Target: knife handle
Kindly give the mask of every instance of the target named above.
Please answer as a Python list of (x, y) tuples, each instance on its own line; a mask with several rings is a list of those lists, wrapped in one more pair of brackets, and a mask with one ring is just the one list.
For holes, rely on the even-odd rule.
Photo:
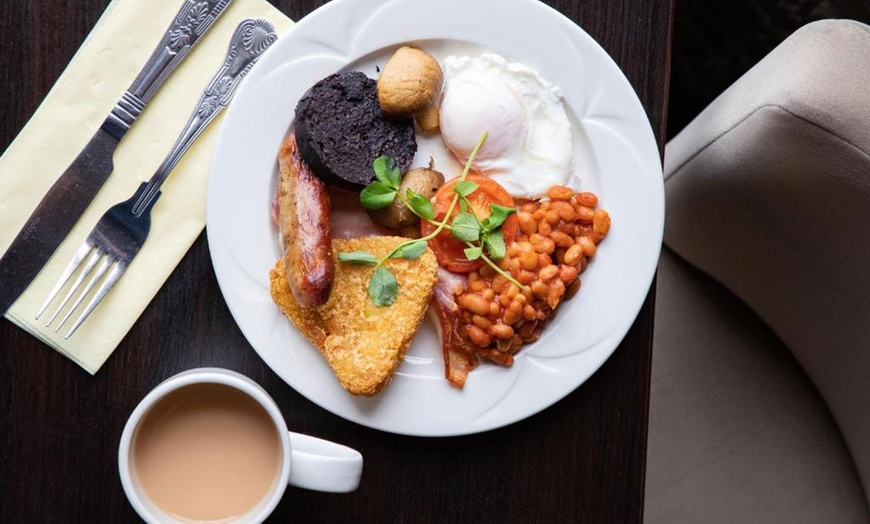
[(232, 0), (184, 0), (184, 3), (139, 75), (125, 93), (112, 111), (104, 125), (104, 129), (120, 139), (138, 117), (143, 109), (166, 79), (225, 10)]
[(202, 132), (227, 105), (241, 82), (261, 56), (278, 38), (273, 25), (265, 19), (246, 19), (238, 25), (229, 43), (227, 53), (223, 63), (206, 87), (197, 105), (172, 148), (149, 182), (148, 186), (132, 209), (134, 215), (141, 215), (159, 195), (160, 187), (177, 164), (180, 159)]

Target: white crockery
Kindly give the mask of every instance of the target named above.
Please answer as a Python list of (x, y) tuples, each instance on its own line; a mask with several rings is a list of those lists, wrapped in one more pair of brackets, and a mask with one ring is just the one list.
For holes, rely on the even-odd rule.
[(278, 504), (288, 485), (314, 490), (341, 493), (351, 492), (357, 488), (362, 471), (363, 459), (359, 452), (345, 446), (310, 436), (289, 432), (278, 407), (269, 395), (256, 382), (236, 372), (219, 368), (198, 368), (181, 373), (169, 378), (156, 387), (143, 399), (130, 416), (123, 432), (119, 448), (118, 461), (121, 481), (128, 500), (143, 520), (150, 524), (169, 524), (182, 522), (171, 517), (151, 502), (137, 479), (131, 457), (131, 447), (139, 424), (153, 406), (173, 391), (196, 384), (220, 384), (234, 388), (246, 394), (260, 404), (267, 412), (277, 428), (281, 440), (282, 458), (279, 476), (272, 489), (257, 506), (247, 514), (231, 522), (241, 524), (259, 523), (266, 519)]
[[(626, 334), (644, 302), (656, 268), (663, 233), (664, 203), (661, 162), (653, 133), (642, 105), (616, 64), (593, 39), (564, 16), (535, 0), (335, 0), (301, 20), (289, 33), (273, 45), (246, 79), (226, 113), (212, 161), (207, 199), (207, 234), (215, 271), (228, 307), (249, 342), (266, 363), (293, 388), (328, 411), (369, 427), (407, 435), (440, 436), (475, 433), (507, 425), (541, 411), (574, 390), (604, 363)], [(392, 52), (403, 43), (417, 44), (442, 61), (449, 54), (494, 52), (532, 68), (561, 90), (573, 128), (575, 161), (582, 189), (595, 192), (612, 217), (612, 228), (582, 279), (579, 295), (563, 304), (539, 341), (523, 348), (510, 369), (484, 363), (471, 373), (463, 390), (455, 389), (445, 379), (440, 343), (431, 321), (426, 318), (391, 384), (375, 398), (355, 398), (343, 389), (320, 354), (281, 314), (270, 298), (268, 272), (282, 253), (269, 213), (277, 176), (277, 151), (294, 117), (295, 104), (309, 87), (325, 76), (345, 68), (361, 70), (373, 78)], [(432, 154), (437, 169), (449, 174), (459, 168), (439, 138), (418, 138), (419, 148), (413, 165), (426, 165)]]

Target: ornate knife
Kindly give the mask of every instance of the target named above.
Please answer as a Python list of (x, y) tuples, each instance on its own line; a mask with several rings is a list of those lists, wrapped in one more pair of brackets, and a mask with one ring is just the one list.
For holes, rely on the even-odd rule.
[(124, 94), (92, 138), (77, 157), (48, 191), (0, 260), (0, 317), (5, 313), (36, 277), (49, 259), (77, 222), (113, 170), (113, 154), (118, 144), (160, 86), (233, 0), (186, 0), (138, 77)]

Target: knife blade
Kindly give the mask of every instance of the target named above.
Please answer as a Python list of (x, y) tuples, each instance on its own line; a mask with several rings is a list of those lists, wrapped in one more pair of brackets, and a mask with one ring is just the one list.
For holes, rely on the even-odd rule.
[(117, 145), (165, 80), (225, 10), (232, 0), (185, 0), (166, 32), (134, 82), (124, 94), (88, 143), (48, 191), (0, 259), (0, 316), (4, 315), (35, 278), (70, 232), (113, 171), (113, 155)]
[(50, 189), (0, 260), (0, 311), (5, 312), (24, 291), (40, 271), (86, 209), (94, 196), (112, 172), (113, 167), (112, 154), (120, 140), (100, 128), (79, 155)]

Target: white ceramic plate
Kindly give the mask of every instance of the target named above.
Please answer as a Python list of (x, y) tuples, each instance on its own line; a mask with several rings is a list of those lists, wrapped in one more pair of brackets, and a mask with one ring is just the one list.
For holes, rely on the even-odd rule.
[[(293, 388), (328, 411), (366, 426), (407, 435), (438, 436), (469, 434), (503, 426), (544, 410), (583, 383), (613, 352), (635, 319), (650, 286), (659, 254), (663, 228), (664, 203), (661, 164), (652, 130), (639, 100), (617, 66), (592, 38), (562, 15), (536, 0), (335, 0), (305, 18), (266, 53), (240, 89), (226, 115), (211, 166), (207, 212), (208, 238), (217, 277), (228, 306), (249, 342), (269, 366)], [(270, 217), (270, 203), (277, 180), (277, 150), (294, 117), (295, 104), (304, 92), (318, 80), (343, 68), (361, 69), (372, 77), (399, 44), (412, 42), (440, 57), (452, 51), (494, 51), (530, 66), (561, 89), (575, 126), (575, 153), (583, 190), (595, 191), (612, 217), (612, 229), (588, 270), (582, 275), (583, 285), (577, 296), (564, 304), (539, 341), (523, 349), (510, 369), (484, 363), (472, 372), (463, 391), (451, 387), (445, 379), (439, 339), (426, 319), (391, 385), (375, 398), (354, 398), (342, 388), (319, 353), (284, 318), (270, 299), (267, 274), (281, 253)], [(421, 142), (415, 165), (425, 164), (434, 153), (439, 169), (445, 169), (446, 155), (438, 141)]]

